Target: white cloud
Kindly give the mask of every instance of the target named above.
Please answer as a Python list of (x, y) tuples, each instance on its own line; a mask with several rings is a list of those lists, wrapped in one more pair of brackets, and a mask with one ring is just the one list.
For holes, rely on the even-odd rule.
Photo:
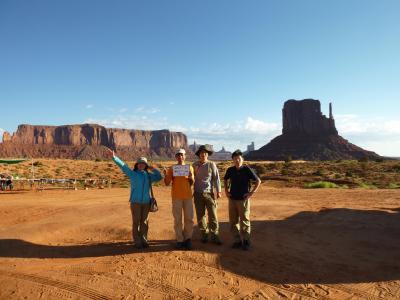
[(152, 107), (154, 108), (147, 108), (142, 106), (135, 109), (136, 114), (137, 113), (152, 114), (154, 114), (159, 112), (162, 111), (158, 108)]
[(336, 126), (339, 132), (339, 134), (343, 136), (351, 142), (363, 148), (376, 152), (381, 155), (392, 156), (400, 156), (400, 120), (389, 120), (381, 117), (369, 118), (356, 115), (336, 115), (335, 120)]
[(0, 142), (2, 142), (3, 135), (5, 131), (4, 129), (0, 128)]
[(93, 105), (92, 104), (88, 104), (87, 106), (86, 104), (86, 109), (92, 109), (93, 107)]
[(261, 147), (267, 143), (273, 138), (281, 133), (280, 128), (282, 127), (277, 123), (269, 123), (249, 117), (244, 120), (231, 124), (218, 124), (220, 123), (205, 124), (201, 127), (193, 128), (189, 128), (184, 132), (188, 134), (189, 143), (193, 143), (193, 140), (200, 144), (205, 143), (213, 144), (215, 149), (218, 150), (223, 146), (228, 150), (233, 150), (239, 148), (245, 151), (247, 145), (254, 141), (257, 148)]
[[(151, 130), (168, 129), (185, 133), (188, 137), (189, 144), (192, 144), (194, 140), (199, 144), (206, 143), (213, 144), (215, 149), (218, 150), (223, 146), (228, 150), (233, 150), (238, 148), (245, 150), (247, 145), (254, 141), (257, 149), (266, 144), (275, 137), (281, 134), (281, 123), (269, 122), (258, 120), (250, 116), (234, 123), (228, 123), (224, 124), (216, 122), (208, 123), (204, 123), (192, 126), (184, 126), (181, 124), (172, 122), (164, 117), (155, 117), (144, 112), (149, 110), (142, 107), (139, 112), (134, 115), (120, 115), (106, 119), (91, 119), (84, 121), (87, 123), (98, 123), (107, 127)], [(370, 119), (361, 117), (357, 115), (337, 115), (335, 118), (336, 126), (340, 135), (347, 139), (352, 143), (357, 145), (365, 149), (373, 151), (381, 155), (390, 156), (400, 156), (400, 120), (387, 120), (383, 118), (378, 118)]]
[(188, 127), (170, 122), (167, 118), (155, 118), (140, 114), (127, 116), (121, 115), (112, 117), (108, 119), (98, 119), (92, 118), (85, 120), (85, 123), (96, 123), (106, 127), (117, 128), (125, 128), (147, 130), (152, 130), (167, 129), (185, 133), (188, 137), (189, 145), (195, 140), (199, 143), (206, 143), (213, 144), (218, 151), (223, 146), (230, 151), (238, 148), (245, 150), (247, 145), (254, 141), (257, 147), (261, 147), (274, 137), (280, 134), (280, 124), (266, 122), (249, 117), (245, 119), (232, 124), (231, 123), (223, 124), (215, 122), (213, 123), (203, 123), (198, 126), (192, 126)]

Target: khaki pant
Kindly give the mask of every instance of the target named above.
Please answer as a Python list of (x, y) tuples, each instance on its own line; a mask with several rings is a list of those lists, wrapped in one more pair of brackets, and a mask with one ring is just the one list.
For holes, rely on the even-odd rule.
[[(210, 232), (211, 234), (218, 235), (219, 231), (219, 227), (217, 213), (217, 203), (212, 194), (210, 193), (194, 193), (194, 202), (196, 210), (197, 220), (199, 229), (201, 234), (204, 235)], [(206, 214), (205, 216), (206, 209), (208, 214), (208, 225), (207, 223)]]
[(132, 220), (132, 232), (133, 240), (136, 244), (140, 244), (143, 242), (147, 242), (148, 226), (148, 217), (150, 206), (151, 205), (147, 204), (131, 203), (130, 208), (131, 208)]
[(235, 200), (229, 199), (229, 219), (231, 232), (233, 235), (235, 243), (241, 241), (241, 235), (244, 240), (250, 240), (250, 233), (251, 229), (250, 222), (250, 199), (244, 200)]
[[(174, 199), (172, 202), (172, 212), (174, 219), (174, 229), (176, 236), (177, 242), (182, 242), (185, 240), (192, 238), (193, 230), (193, 223), (194, 225), (193, 218), (194, 216), (192, 199), (181, 200)], [(182, 225), (182, 213), (183, 211), (184, 225)]]

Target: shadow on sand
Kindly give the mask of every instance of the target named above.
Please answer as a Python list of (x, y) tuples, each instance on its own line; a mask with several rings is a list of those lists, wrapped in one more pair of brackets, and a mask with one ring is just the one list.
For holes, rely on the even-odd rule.
[[(229, 226), (225, 223), (221, 224), (221, 231), (226, 243), (222, 246), (194, 243), (194, 248), (198, 251), (218, 254), (221, 268), (234, 273), (261, 281), (280, 284), (297, 283), (349, 283), (400, 280), (400, 209), (372, 210), (357, 210), (356, 209), (328, 209), (312, 212), (301, 212), (283, 220), (252, 220), (252, 236), (253, 244), (250, 251), (246, 251), (230, 248)], [(137, 252), (130, 243), (105, 243), (65, 246), (39, 245), (20, 240), (0, 240), (0, 257), (19, 258), (72, 258), (105, 256), (127, 254)], [(173, 241), (152, 241), (149, 248), (144, 252), (159, 252), (172, 250)]]

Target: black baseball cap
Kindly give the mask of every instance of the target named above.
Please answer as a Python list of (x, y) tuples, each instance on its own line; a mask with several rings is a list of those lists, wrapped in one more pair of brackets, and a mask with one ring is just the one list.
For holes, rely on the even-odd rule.
[(243, 156), (243, 154), (241, 150), (238, 149), (233, 152), (231, 157), (233, 158), (235, 156)]

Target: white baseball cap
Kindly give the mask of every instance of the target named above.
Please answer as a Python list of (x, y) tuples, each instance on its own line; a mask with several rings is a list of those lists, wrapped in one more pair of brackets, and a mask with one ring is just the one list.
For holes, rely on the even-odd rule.
[(176, 151), (175, 155), (181, 154), (185, 155), (186, 153), (185, 149), (181, 149), (183, 148), (179, 149)]

